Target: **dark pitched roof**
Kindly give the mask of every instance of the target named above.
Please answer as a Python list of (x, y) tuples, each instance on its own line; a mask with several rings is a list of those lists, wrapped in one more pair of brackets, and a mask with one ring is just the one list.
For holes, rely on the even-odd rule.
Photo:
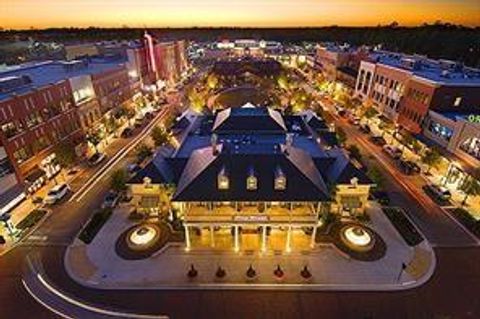
[[(288, 153), (260, 154), (235, 154), (223, 152), (216, 156), (212, 156), (211, 147), (194, 152), (181, 177), (173, 199), (179, 201), (320, 201), (327, 200), (329, 196), (321, 175), (317, 170), (310, 156), (302, 151), (292, 148)], [(287, 185), (285, 190), (274, 190), (275, 170), (279, 166), (286, 177)], [(229, 179), (229, 190), (219, 190), (217, 183), (218, 173), (225, 168)], [(247, 178), (252, 170), (253, 166), (257, 180), (257, 190), (247, 190), (246, 185)]]
[(324, 121), (315, 116), (312, 116), (308, 121), (307, 123), (310, 127), (316, 131), (323, 130), (327, 130), (328, 128), (328, 127)]
[(318, 169), (322, 174), (322, 175), (329, 184), (350, 184), (352, 179), (353, 178), (357, 178), (359, 184), (373, 184), (373, 183), (364, 172), (353, 165), (348, 158), (344, 155), (340, 155), (335, 157), (317, 158), (314, 159), (315, 164)]
[(228, 108), (217, 113), (212, 130), (217, 133), (248, 132), (256, 131), (256, 133), (270, 132), (285, 132), (286, 128), (284, 120), (279, 112), (265, 107), (254, 107), (254, 105), (237, 108)]
[(152, 160), (142, 169), (135, 174), (127, 183), (130, 184), (139, 184), (144, 182), (144, 178), (146, 177), (150, 178), (152, 183), (157, 184), (169, 184), (175, 182), (175, 175), (173, 170), (171, 166), (166, 157), (171, 152), (168, 150), (164, 150), (158, 152)]

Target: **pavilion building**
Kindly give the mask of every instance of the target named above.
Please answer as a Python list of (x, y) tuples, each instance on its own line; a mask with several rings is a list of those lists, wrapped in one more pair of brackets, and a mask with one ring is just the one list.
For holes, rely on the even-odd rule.
[(209, 233), (210, 246), (215, 246), (215, 237), (223, 231), (229, 245), (237, 252), (246, 241), (241, 236), (253, 235), (257, 244), (255, 247), (263, 251), (272, 248), (269, 244), (270, 233), (274, 232), (282, 238), (282, 250), (289, 252), (296, 238), (309, 247), (314, 245), (317, 229), (329, 213), (353, 216), (365, 213), (371, 182), (360, 169), (353, 165), (342, 148), (323, 148), (320, 135), (308, 125), (308, 121), (300, 115), (285, 116), (273, 109), (248, 104), (242, 107), (225, 109), (213, 115), (185, 116), (176, 123), (182, 128), (178, 136), (180, 146), (176, 149), (159, 151), (150, 163), (129, 181), (134, 203), (138, 209), (151, 213), (172, 212), (183, 221), (187, 249), (194, 246), (194, 234)]

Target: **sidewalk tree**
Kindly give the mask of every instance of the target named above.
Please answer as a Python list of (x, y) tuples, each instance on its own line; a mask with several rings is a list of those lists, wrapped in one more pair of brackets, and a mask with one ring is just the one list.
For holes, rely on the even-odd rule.
[(61, 167), (68, 168), (72, 166), (75, 162), (76, 161), (76, 157), (75, 148), (73, 144), (69, 142), (64, 142), (57, 144), (54, 149), (54, 152), (56, 156), (56, 158)]
[(377, 166), (374, 166), (370, 168), (367, 173), (368, 176), (373, 182), (376, 186), (374, 187), (377, 189), (381, 189), (384, 185), (385, 178), (384, 177), (382, 173)]
[(465, 206), (467, 202), (469, 196), (479, 196), (480, 194), (480, 183), (478, 180), (471, 176), (470, 176), (466, 178), (466, 179), (460, 186), (460, 190), (462, 190), (465, 194), (464, 198), (462, 202), (462, 206)]
[(210, 89), (214, 90), (217, 86), (219, 81), (217, 76), (213, 73), (211, 73), (207, 78), (207, 84)]
[(205, 107), (207, 102), (207, 98), (205, 93), (198, 91), (194, 88), (191, 88), (188, 92), (187, 94), (191, 107), (195, 112), (200, 113), (202, 112)]
[(159, 147), (164, 146), (170, 143), (170, 138), (168, 133), (165, 128), (158, 126), (157, 126), (152, 129), (151, 136), (153, 140), (156, 147)]
[(441, 156), (439, 152), (436, 148), (432, 148), (434, 149), (427, 150), (423, 155), (421, 158), (421, 161), (428, 166), (427, 174), (430, 173), (431, 168), (439, 165), (441, 161)]
[(140, 163), (144, 161), (147, 158), (152, 155), (152, 151), (150, 147), (148, 147), (145, 143), (141, 143), (136, 147), (136, 151), (137, 161)]
[(373, 107), (371, 106), (367, 108), (364, 114), (364, 115), (367, 119), (367, 123), (369, 124), (370, 120), (374, 117), (380, 113)]
[(127, 187), (126, 186), (127, 179), (128, 177), (127, 172), (123, 169), (118, 169), (113, 172), (111, 176), (110, 185), (111, 189), (119, 193), (125, 191)]
[(98, 153), (98, 145), (101, 141), (101, 137), (99, 132), (97, 131), (93, 131), (88, 134), (86, 138), (88, 142), (92, 144), (95, 150), (95, 153)]
[(361, 160), (361, 156), (360, 149), (359, 150), (358, 146), (352, 144), (347, 147), (347, 149), (351, 157), (359, 161)]

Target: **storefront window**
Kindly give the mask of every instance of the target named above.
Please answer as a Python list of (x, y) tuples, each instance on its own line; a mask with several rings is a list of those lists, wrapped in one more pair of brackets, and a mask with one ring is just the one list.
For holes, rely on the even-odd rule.
[(461, 145), (460, 148), (467, 153), (471, 155), (480, 160), (480, 138), (474, 137), (466, 139)]
[(439, 123), (435, 122), (432, 121), (429, 126), (429, 130), (432, 134), (437, 136), (447, 141), (451, 141), (450, 140), (453, 135), (453, 129), (450, 128)]

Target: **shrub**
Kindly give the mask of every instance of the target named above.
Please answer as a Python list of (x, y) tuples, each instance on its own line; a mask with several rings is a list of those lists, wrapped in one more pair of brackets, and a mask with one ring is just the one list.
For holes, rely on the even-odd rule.
[(91, 243), (97, 234), (112, 214), (112, 209), (105, 209), (95, 213), (85, 227), (84, 227), (79, 236), (79, 239), (83, 241), (84, 243), (89, 244)]

